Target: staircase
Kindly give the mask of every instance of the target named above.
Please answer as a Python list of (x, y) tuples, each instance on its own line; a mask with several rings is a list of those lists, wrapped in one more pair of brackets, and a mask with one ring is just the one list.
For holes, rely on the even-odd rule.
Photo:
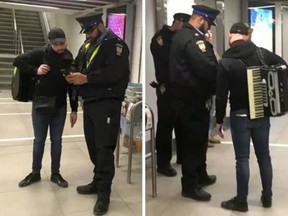
[(7, 56), (5, 57), (0, 57), (0, 89), (10, 89), (11, 85), (12, 74), (14, 69), (14, 65), (13, 67), (12, 63), (15, 57)]
[[(16, 35), (14, 26), (13, 11), (12, 9), (0, 8), (0, 89), (9, 89), (11, 85), (11, 81), (13, 72), (13, 67), (12, 63), (14, 59), (18, 54), (15, 50), (16, 45), (15, 42)], [(24, 52), (30, 51), (34, 48), (42, 46), (46, 43), (44, 38), (40, 20), (39, 12), (19, 10), (14, 10), (17, 30), (19, 35), (20, 29), (21, 31), (22, 40)]]
[(19, 10), (15, 10), (15, 12), (17, 27), (18, 31), (21, 30), (22, 38), (23, 42), (24, 52), (26, 52), (33, 49), (34, 48), (42, 46), (46, 43), (45, 42), (41, 25), (39, 14), (39, 12), (29, 11)]
[(3, 54), (15, 54), (14, 47), (15, 47), (14, 42), (14, 27), (12, 10), (10, 9), (8, 9), (0, 8), (0, 53)]

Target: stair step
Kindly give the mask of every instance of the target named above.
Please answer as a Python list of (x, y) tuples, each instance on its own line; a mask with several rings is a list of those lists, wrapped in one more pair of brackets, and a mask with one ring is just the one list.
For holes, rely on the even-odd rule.
[(14, 61), (10, 59), (10, 62), (1, 62), (0, 60), (0, 74), (1, 72), (1, 71), (7, 68), (10, 68), (8, 69), (15, 67), (12, 65), (12, 61)]
[(11, 63), (11, 65), (15, 57), (0, 57), (0, 62), (2, 63), (6, 63), (4, 64), (8, 63)]
[(13, 22), (3, 22), (1, 19), (0, 21), (0, 26), (8, 26), (14, 28), (14, 26)]
[(11, 89), (11, 82), (1, 82), (0, 80), (0, 89), (7, 90), (7, 89)]
[(26, 20), (39, 21), (39, 16), (37, 17), (29, 16), (25, 15), (21, 16), (23, 15), (17, 15), (15, 16), (16, 18), (16, 22), (19, 20), (25, 19)]
[(35, 23), (28, 22), (30, 23), (17, 23), (17, 25), (19, 29), (24, 28), (31, 28), (29, 29), (34, 28), (37, 27), (35, 28), (40, 28), (41, 30), (41, 25), (39, 21), (39, 23), (33, 22)]
[(8, 43), (12, 42), (13, 44), (13, 38), (9, 37), (10, 38), (1, 38), (0, 36), (0, 43)]
[(12, 76), (12, 72), (10, 75), (6, 75), (0, 74), (0, 79), (2, 83), (3, 81), (6, 82), (10, 82), (11, 84)]
[[(0, 76), (3, 75), (11, 76), (13, 72), (14, 68), (14, 65), (13, 67), (11, 66), (12, 67), (3, 68), (1, 68), (0, 72)], [(2, 67), (2, 65), (0, 66)]]
[(35, 20), (29, 20), (23, 19), (19, 19), (15, 21), (17, 22), (15, 23), (20, 24), (25, 24), (34, 23), (32, 24), (36, 23), (40, 23), (39, 19)]
[(15, 50), (13, 49), (8, 49), (0, 48), (0, 53), (5, 54), (15, 54)]
[(37, 32), (37, 34), (41, 33), (42, 35), (42, 31), (41, 27), (37, 26), (39, 28), (33, 28), (35, 27), (30, 28), (19, 26), (18, 25), (18, 30), (21, 30), (22, 34), (24, 32), (36, 34)]

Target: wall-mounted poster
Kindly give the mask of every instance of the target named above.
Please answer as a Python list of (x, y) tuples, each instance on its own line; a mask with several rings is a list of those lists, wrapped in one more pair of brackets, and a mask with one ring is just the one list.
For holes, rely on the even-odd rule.
[(274, 8), (251, 8), (250, 10), (249, 8), (250, 21), (250, 25), (253, 29), (252, 40), (257, 46), (265, 48), (273, 52), (274, 50)]
[(117, 35), (122, 39), (124, 40), (125, 36), (125, 24), (126, 14), (123, 14), (111, 13), (109, 14), (108, 15), (108, 19), (107, 21), (108, 25), (107, 25), (109, 29), (110, 29)]

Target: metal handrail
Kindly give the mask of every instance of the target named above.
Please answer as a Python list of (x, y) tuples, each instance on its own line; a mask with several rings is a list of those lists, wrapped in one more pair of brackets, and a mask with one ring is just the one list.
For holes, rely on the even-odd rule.
[(22, 33), (21, 29), (17, 32), (19, 32), (18, 38), (19, 36), (19, 42), (21, 54), (25, 53), (24, 52), (24, 48), (23, 43)]
[(17, 30), (17, 25), (16, 20), (15, 9), (12, 9), (13, 19), (14, 33), (13, 37), (13, 41), (15, 49), (15, 54), (17, 54), (18, 48), (18, 39), (17, 35), (18, 37)]

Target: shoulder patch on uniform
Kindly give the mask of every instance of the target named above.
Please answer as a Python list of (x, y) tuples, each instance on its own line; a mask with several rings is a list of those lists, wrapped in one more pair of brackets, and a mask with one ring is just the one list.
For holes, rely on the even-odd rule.
[(116, 48), (116, 55), (121, 56), (123, 51), (123, 45), (122, 45), (118, 43), (115, 44)]
[(159, 46), (163, 46), (164, 44), (162, 36), (161, 35), (157, 37), (156, 40), (159, 45)]
[(202, 52), (206, 52), (206, 46), (204, 41), (202, 40), (200, 40), (196, 42), (196, 44), (198, 47)]

